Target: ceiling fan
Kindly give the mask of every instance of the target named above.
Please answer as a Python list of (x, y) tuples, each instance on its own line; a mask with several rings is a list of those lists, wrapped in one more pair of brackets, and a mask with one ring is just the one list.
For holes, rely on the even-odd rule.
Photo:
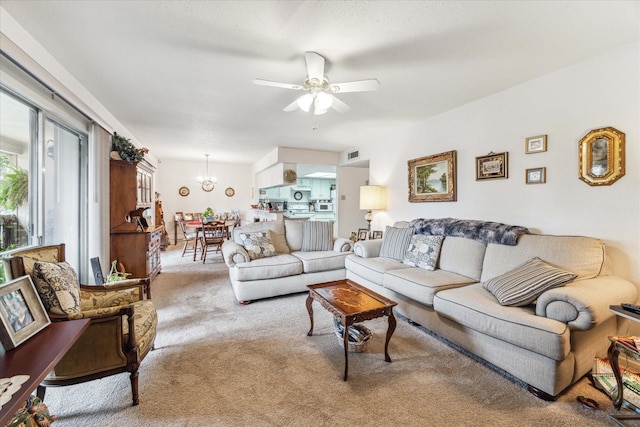
[(312, 106), (314, 115), (318, 115), (325, 114), (330, 107), (341, 113), (348, 111), (351, 109), (348, 105), (333, 95), (339, 93), (369, 91), (374, 91), (378, 89), (380, 82), (376, 79), (371, 79), (340, 83), (329, 83), (328, 77), (324, 76), (325, 59), (320, 55), (314, 52), (305, 52), (305, 58), (307, 69), (307, 77), (303, 85), (283, 83), (254, 78), (253, 83), (257, 85), (276, 87), (295, 90), (301, 90), (307, 92), (285, 107), (283, 111), (290, 112), (299, 108), (305, 112), (309, 112)]

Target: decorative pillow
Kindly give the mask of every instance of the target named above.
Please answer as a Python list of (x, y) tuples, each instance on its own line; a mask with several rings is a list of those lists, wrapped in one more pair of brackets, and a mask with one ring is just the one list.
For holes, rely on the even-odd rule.
[(400, 228), (388, 226), (387, 225), (380, 251), (380, 257), (389, 258), (402, 262), (414, 232), (414, 228)]
[(238, 234), (243, 246), (247, 251), (251, 260), (269, 257), (277, 255), (276, 250), (270, 235), (272, 233), (268, 230), (261, 231)]
[(433, 271), (436, 268), (437, 262), (444, 236), (437, 236), (423, 235), (413, 235), (408, 248), (405, 253), (403, 263), (414, 267), (418, 267)]
[(535, 257), (520, 266), (499, 276), (493, 278), (483, 283), (483, 287), (494, 295), (501, 305), (516, 306), (522, 306), (530, 304), (534, 301), (544, 292), (549, 289), (561, 286), (577, 277), (577, 274), (554, 267), (537, 257)]
[(329, 251), (333, 249), (333, 222), (327, 221), (307, 221), (309, 220), (303, 222), (302, 231), (302, 244), (301, 251)]
[(53, 263), (36, 261), (33, 268), (32, 277), (41, 299), (46, 309), (52, 313), (57, 314), (71, 314), (80, 313), (80, 293), (77, 275), (71, 266), (66, 262)]

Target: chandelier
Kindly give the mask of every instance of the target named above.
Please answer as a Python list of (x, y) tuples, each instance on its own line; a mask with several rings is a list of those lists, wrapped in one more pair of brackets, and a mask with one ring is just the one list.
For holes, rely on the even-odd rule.
[(201, 183), (201, 186), (204, 191), (208, 192), (212, 191), (217, 183), (217, 177), (209, 175), (209, 154), (205, 154), (206, 158), (206, 172), (204, 176), (198, 176), (198, 182)]

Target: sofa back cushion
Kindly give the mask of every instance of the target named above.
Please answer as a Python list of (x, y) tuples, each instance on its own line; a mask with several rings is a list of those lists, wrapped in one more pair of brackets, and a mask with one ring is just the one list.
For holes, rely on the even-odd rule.
[(486, 246), (484, 243), (470, 239), (459, 237), (448, 236), (445, 237), (440, 250), (439, 268), (443, 270), (455, 273), (479, 281), (482, 274), (483, 262), (485, 255)]
[(285, 229), (283, 221), (267, 221), (263, 222), (257, 222), (238, 227), (233, 230), (233, 241), (243, 246), (243, 242), (240, 237), (240, 233), (249, 233), (268, 230), (271, 231), (270, 236), (276, 251), (279, 254), (288, 254), (290, 251), (285, 238)]
[(302, 249), (303, 223), (309, 220), (288, 220), (284, 219), (285, 231), (285, 235), (287, 244), (291, 252), (299, 251)]
[(554, 266), (577, 274), (576, 280), (591, 278), (598, 276), (602, 270), (605, 259), (605, 250), (604, 243), (595, 238), (576, 236), (558, 236), (529, 234), (520, 236), (517, 246), (511, 246), (492, 244), (487, 245), (482, 271), (481, 281), (484, 282), (515, 268), (532, 258), (537, 257)]

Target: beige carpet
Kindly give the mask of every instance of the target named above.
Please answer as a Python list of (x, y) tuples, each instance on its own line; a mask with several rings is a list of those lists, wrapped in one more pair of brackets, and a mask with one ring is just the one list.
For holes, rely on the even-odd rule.
[[(331, 316), (315, 302), (315, 335), (306, 336), (309, 326), (304, 294), (275, 298), (240, 307), (234, 300), (225, 267), (219, 257), (213, 257), (204, 265), (181, 255), (174, 245), (162, 255), (163, 271), (153, 283), (153, 296), (159, 315), (159, 329), (155, 348), (143, 362), (140, 372), (140, 406), (132, 407), (128, 375), (123, 374), (79, 385), (48, 389), (45, 401), (53, 414), (59, 417), (53, 426), (355, 426), (376, 425), (431, 426), (586, 426), (615, 425), (606, 414), (614, 413), (610, 401), (584, 379), (553, 403), (540, 400), (515, 383), (400, 319), (390, 345), (391, 364), (383, 361), (383, 351), (386, 320), (378, 319), (365, 323), (375, 333), (365, 353), (350, 354), (348, 382), (342, 381), (343, 353), (333, 332)], [(575, 401), (579, 394), (598, 400), (603, 410), (589, 410)]]

